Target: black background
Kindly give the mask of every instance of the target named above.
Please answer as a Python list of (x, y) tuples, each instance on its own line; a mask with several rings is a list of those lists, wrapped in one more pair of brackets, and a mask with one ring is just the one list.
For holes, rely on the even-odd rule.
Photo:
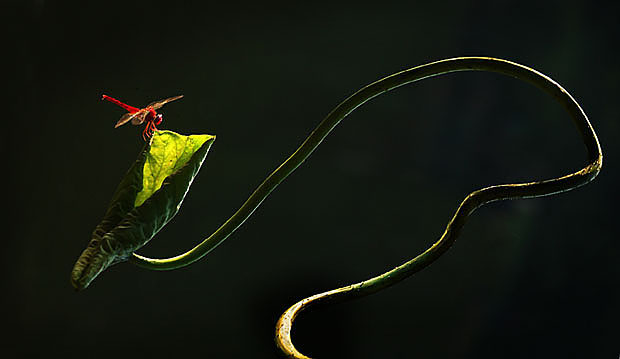
[(378, 2), (373, 4), (154, 2), (65, 2), (40, 0), (9, 3), (4, 57), (13, 61), (6, 67), (4, 137), (6, 206), (10, 211), (3, 239), (5, 342), (3, 352), (19, 357), (55, 356), (101, 358), (152, 357), (263, 358), (278, 357), (273, 341), (274, 323), (284, 310), (303, 297), (377, 275), (417, 255), (437, 239), (460, 202), (470, 191), (487, 185), (553, 178), (580, 169), (585, 163), (585, 148), (567, 115), (546, 95), (527, 84), (492, 73), (457, 73), (407, 86), (364, 105), (340, 124), (310, 159), (285, 181), (235, 234), (200, 262), (173, 272), (151, 272), (123, 262), (103, 273), (84, 292), (73, 292), (68, 273), (105, 210), (116, 185), (143, 145), (138, 127), (112, 128), (123, 111), (99, 100), (102, 92), (137, 106), (182, 93), (186, 98), (165, 107), (162, 128), (184, 133), (215, 133), (216, 141), (178, 216), (139, 253), (164, 258), (187, 250), (213, 232), (298, 145), (333, 107), (360, 87), (392, 73), (442, 58), (471, 55), (500, 57), (528, 65), (556, 79), (580, 102), (598, 133), (605, 157), (602, 173), (591, 185), (553, 197), (491, 204), (475, 213), (452, 249), (430, 267), (394, 287), (364, 299), (314, 310), (300, 315), (292, 335), (300, 351), (319, 358), (524, 358), (617, 358), (620, 348), (620, 309), (617, 214), (620, 129), (617, 106), (620, 75), (618, 63), (619, 8), (597, 2), (441, 1)]

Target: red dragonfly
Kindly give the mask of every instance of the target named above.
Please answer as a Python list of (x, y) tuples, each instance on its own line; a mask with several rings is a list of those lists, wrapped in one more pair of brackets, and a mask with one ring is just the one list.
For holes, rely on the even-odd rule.
[(143, 131), (142, 136), (145, 141), (153, 135), (154, 131), (158, 130), (155, 125), (159, 125), (163, 120), (162, 115), (156, 112), (159, 108), (163, 107), (166, 103), (177, 100), (183, 97), (182, 95), (171, 97), (163, 100), (152, 102), (144, 108), (137, 108), (126, 104), (116, 99), (104, 94), (101, 99), (111, 102), (128, 111), (128, 113), (124, 114), (115, 125), (116, 128), (130, 121), (134, 125), (140, 125), (146, 122), (146, 126)]

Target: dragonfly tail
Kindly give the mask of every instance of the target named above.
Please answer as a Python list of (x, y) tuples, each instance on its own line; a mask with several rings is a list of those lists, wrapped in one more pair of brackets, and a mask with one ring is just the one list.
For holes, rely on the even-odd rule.
[(134, 113), (139, 111), (141, 109), (126, 104), (116, 99), (111, 97), (104, 94), (102, 96), (102, 100), (105, 100), (113, 103), (131, 113)]

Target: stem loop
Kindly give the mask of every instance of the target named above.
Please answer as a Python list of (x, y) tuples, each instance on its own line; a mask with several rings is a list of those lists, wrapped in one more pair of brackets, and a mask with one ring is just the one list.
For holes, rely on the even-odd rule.
[(316, 128), (298, 149), (260, 185), (236, 213), (210, 236), (191, 250), (175, 257), (164, 259), (152, 259), (134, 253), (131, 261), (138, 266), (155, 270), (170, 270), (188, 265), (203, 257), (226, 239), (255, 211), (262, 202), (284, 179), (306, 160), (338, 123), (359, 106), (377, 96), (400, 86), (426, 78), (459, 71), (486, 71), (504, 74), (532, 84), (552, 96), (569, 113), (581, 136), (587, 151), (587, 165), (581, 170), (563, 177), (528, 183), (495, 185), (474, 191), (465, 198), (448, 224), (441, 238), (424, 252), (411, 260), (383, 274), (359, 283), (321, 293), (302, 300), (290, 307), (280, 318), (276, 327), (276, 344), (288, 358), (308, 358), (293, 346), (290, 335), (292, 325), (295, 318), (302, 310), (313, 304), (321, 302), (357, 298), (370, 294), (397, 283), (424, 268), (441, 256), (454, 242), (467, 219), (477, 208), (487, 203), (507, 199), (531, 198), (551, 195), (571, 190), (588, 183), (596, 177), (602, 167), (602, 152), (596, 135), (584, 112), (570, 94), (549, 77), (525, 66), (505, 60), (485, 57), (461, 57), (438, 61), (409, 69), (392, 75), (366, 86), (338, 105)]

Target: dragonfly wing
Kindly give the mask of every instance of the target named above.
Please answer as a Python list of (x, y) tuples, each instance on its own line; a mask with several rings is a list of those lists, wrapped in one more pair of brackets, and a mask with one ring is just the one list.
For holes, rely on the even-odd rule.
[(115, 128), (117, 128), (122, 125), (126, 123), (131, 120), (133, 116), (135, 116), (136, 113), (126, 113), (119, 119), (115, 126)]
[(150, 103), (147, 107), (151, 107), (155, 110), (156, 110), (164, 106), (166, 103), (174, 101), (179, 99), (183, 97), (183, 95), (178, 95), (180, 96), (176, 96), (172, 97), (162, 100)]
[(135, 113), (131, 120), (132, 125), (138, 125), (142, 124), (145, 120), (146, 116), (148, 112), (147, 110), (142, 110), (139, 112)]
[(121, 117), (117, 123), (116, 122), (115, 128), (117, 128), (122, 125), (123, 125), (131, 120), (133, 125), (137, 124), (135, 122), (137, 118), (141, 118), (140, 124), (143, 120), (145, 115), (146, 115), (146, 111), (144, 111), (140, 110), (140, 111), (132, 113), (127, 113), (122, 116)]

